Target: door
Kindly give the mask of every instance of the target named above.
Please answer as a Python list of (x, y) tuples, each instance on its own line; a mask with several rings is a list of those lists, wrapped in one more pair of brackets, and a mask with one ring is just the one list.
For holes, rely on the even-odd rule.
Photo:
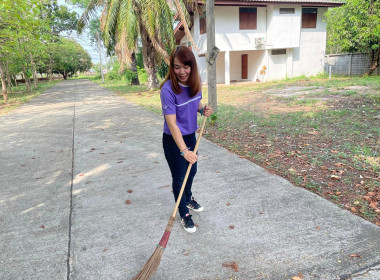
[(242, 79), (248, 79), (248, 54), (243, 54), (242, 57), (242, 75), (241, 73)]

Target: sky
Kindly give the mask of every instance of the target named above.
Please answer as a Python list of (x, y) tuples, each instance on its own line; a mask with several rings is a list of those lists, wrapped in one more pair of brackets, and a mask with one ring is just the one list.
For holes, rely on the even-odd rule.
[[(77, 42), (90, 54), (92, 61), (92, 63), (96, 64), (100, 62), (98, 49), (93, 47), (90, 43), (90, 40), (87, 29), (84, 29), (82, 33), (83, 34), (78, 34), (75, 31), (70, 34), (60, 34), (65, 37), (73, 39)], [(68, 7), (70, 11), (76, 11), (80, 17), (83, 14), (81, 9), (65, 3), (65, 0), (59, 0), (57, 1), (59, 5), (64, 5)], [(106, 58), (106, 53), (104, 49), (103, 48), (102, 57), (102, 63), (105, 64), (105, 57), (108, 62), (108, 58)]]

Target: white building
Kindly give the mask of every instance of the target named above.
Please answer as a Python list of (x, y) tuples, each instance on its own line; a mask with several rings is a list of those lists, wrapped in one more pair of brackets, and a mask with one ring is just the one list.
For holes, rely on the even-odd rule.
[[(265, 81), (289, 78), (303, 75), (308, 76), (317, 74), (323, 71), (326, 42), (326, 24), (324, 14), (329, 7), (339, 7), (344, 3), (330, 0), (215, 0), (215, 44), (220, 50), (216, 61), (217, 75), (217, 83), (230, 84), (231, 81)], [(198, 64), (202, 81), (207, 81), (206, 54), (207, 50), (206, 17), (206, 7), (202, 7), (204, 14), (200, 16), (196, 11), (193, 16), (193, 24), (191, 31), (194, 41), (199, 51), (193, 48)], [(175, 30), (178, 44), (190, 46), (189, 40), (179, 25)]]

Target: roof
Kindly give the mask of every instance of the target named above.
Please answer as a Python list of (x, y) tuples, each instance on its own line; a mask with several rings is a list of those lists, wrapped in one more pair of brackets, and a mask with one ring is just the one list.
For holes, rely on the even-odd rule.
[(340, 6), (344, 4), (344, 2), (331, 0), (215, 0), (215, 6), (265, 6), (269, 4), (298, 4), (303, 6), (326, 7), (335, 7)]

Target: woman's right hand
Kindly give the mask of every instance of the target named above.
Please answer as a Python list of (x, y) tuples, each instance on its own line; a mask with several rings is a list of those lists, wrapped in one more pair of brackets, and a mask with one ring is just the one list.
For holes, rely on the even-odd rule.
[(185, 150), (183, 157), (184, 155), (184, 157), (189, 163), (194, 164), (197, 160), (197, 154), (192, 151), (188, 150), (186, 152)]

